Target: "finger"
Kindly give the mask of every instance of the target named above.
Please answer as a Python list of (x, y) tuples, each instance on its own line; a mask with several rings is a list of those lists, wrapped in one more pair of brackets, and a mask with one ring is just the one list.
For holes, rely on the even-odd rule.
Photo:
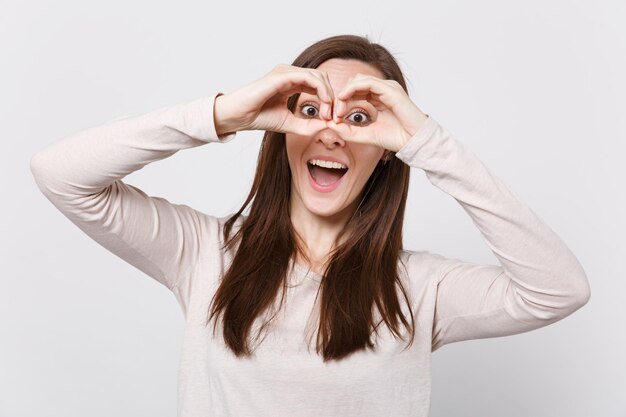
[(326, 123), (326, 126), (337, 133), (342, 139), (353, 142), (360, 143), (368, 144), (372, 144), (373, 142), (370, 137), (371, 135), (369, 131), (366, 127), (361, 127), (348, 125), (344, 123), (336, 123), (332, 120)]
[(337, 98), (335, 98), (333, 110), (333, 120), (335, 123), (339, 123), (346, 112), (347, 108), (347, 103), (344, 101)]
[(320, 107), (320, 117), (321, 117), (326, 120), (330, 119), (331, 111), (331, 106), (328, 104), (324, 102), (321, 102)]
[(331, 85), (328, 75), (326, 72), (322, 72), (327, 88), (327, 90), (331, 99), (329, 105), (325, 107), (326, 111), (326, 113), (324, 113), (325, 117), (327, 120), (331, 120), (332, 116), (332, 105), (334, 101), (334, 92)]
[[(366, 95), (371, 96), (365, 99), (379, 108), (381, 104), (390, 109), (395, 109), (405, 93), (399, 84), (390, 80), (384, 80), (374, 77), (365, 77), (353, 79), (335, 96), (339, 99), (339, 102), (346, 101), (357, 95)], [(346, 108), (339, 105), (340, 109)]]
[(317, 91), (315, 88), (309, 87), (305, 85), (300, 85), (298, 86), (293, 88), (282, 93), (286, 96), (289, 97), (295, 94), (301, 93), (305, 93), (313, 95), (317, 95)]
[(323, 129), (327, 128), (326, 122), (324, 120), (316, 119), (296, 119), (288, 118), (281, 130), (284, 133), (291, 133), (303, 136), (312, 136)]
[[(332, 117), (332, 104), (334, 97), (334, 92), (330, 84), (327, 73), (320, 71), (316, 69), (311, 69), (312, 73), (321, 80), (325, 88), (325, 92), (330, 99), (330, 101), (326, 101), (322, 99), (320, 106), (319, 113), (320, 111), (320, 118), (328, 120)], [(316, 94), (321, 98), (322, 98), (323, 94)]]
[(317, 96), (323, 101), (330, 103), (332, 100), (327, 90), (324, 82), (320, 77), (315, 75), (308, 69), (301, 69), (293, 71), (286, 74), (280, 74), (278, 84), (276, 87), (279, 92), (284, 93), (284, 92), (298, 90), (298, 88), (307, 87), (314, 89)]
[(384, 80), (373, 77), (361, 78), (353, 79), (346, 84), (342, 90), (335, 96), (341, 100), (348, 100), (356, 94), (374, 93), (379, 96), (390, 93), (392, 88), (388, 84), (384, 83)]

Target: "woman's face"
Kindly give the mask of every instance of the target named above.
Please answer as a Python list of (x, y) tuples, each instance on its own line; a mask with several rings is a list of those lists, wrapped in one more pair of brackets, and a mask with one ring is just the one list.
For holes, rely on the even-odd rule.
[[(342, 217), (353, 213), (359, 203), (357, 199), (385, 150), (379, 146), (345, 141), (333, 130), (327, 128), (312, 136), (303, 136), (286, 132), (286, 147), (292, 176), (291, 193), (291, 209), (305, 209), (314, 214), (325, 217), (338, 215)], [(359, 60), (333, 58), (322, 63), (316, 69), (327, 73), (334, 94), (339, 93), (349, 80), (358, 73), (384, 78), (383, 74), (378, 69)], [(355, 96), (347, 104), (347, 113), (341, 122), (357, 126), (366, 125), (376, 117), (376, 109), (362, 97)], [(306, 118), (319, 117), (320, 100), (316, 95), (301, 93), (295, 107), (294, 114), (298, 117)], [(315, 160), (319, 164), (329, 164), (321, 161), (334, 161), (346, 166), (347, 170), (316, 166), (311, 164), (310, 160)]]

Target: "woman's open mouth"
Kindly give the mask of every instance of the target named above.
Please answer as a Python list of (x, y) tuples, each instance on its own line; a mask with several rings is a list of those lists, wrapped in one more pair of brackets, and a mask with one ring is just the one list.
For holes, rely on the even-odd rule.
[(335, 162), (316, 159), (312, 159), (307, 162), (307, 165), (309, 173), (309, 181), (315, 190), (321, 192), (330, 192), (337, 188), (340, 184), (348, 169), (345, 165)]

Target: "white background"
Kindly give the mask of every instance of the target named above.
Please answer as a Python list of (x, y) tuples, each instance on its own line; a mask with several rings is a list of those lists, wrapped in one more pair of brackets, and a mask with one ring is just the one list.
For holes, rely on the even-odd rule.
[[(411, 99), (461, 140), (566, 242), (584, 266), (591, 284), (591, 302), (571, 316), (555, 324), (520, 335), (450, 344), (433, 354), (432, 416), (626, 417), (626, 312), (625, 223), (626, 53), (626, 4), (622, 1), (417, 1), (203, 2), (108, 1), (99, 3), (61, 0), (3, 3), (0, 15), (1, 170), (0, 417), (137, 416), (174, 416), (176, 411), (176, 381), (184, 320), (174, 296), (163, 286), (100, 247), (66, 219), (37, 189), (28, 166), (31, 155), (66, 135), (129, 113), (141, 113), (217, 91), (227, 92), (261, 77), (278, 63), (289, 63), (308, 45), (327, 36), (345, 33), (364, 35), (388, 48), (397, 58), (409, 82)], [(262, 132), (241, 132), (235, 142), (186, 150), (125, 177), (126, 181), (148, 192), (217, 216), (235, 212), (250, 188)], [(429, 250), (477, 262), (498, 262), (460, 205), (428, 182), (423, 172), (414, 169), (405, 228), (405, 248)]]

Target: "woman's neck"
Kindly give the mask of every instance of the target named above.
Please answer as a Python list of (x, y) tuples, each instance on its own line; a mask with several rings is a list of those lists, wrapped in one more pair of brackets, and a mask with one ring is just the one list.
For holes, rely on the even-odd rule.
[(303, 250), (311, 261), (307, 262), (302, 254), (298, 254), (295, 259), (296, 263), (307, 266), (319, 273), (319, 271), (328, 260), (330, 253), (336, 246), (337, 238), (352, 214), (349, 210), (345, 210), (332, 216), (320, 216), (308, 210), (301, 201), (296, 202), (293, 198), (290, 207), (290, 213), (291, 221)]

